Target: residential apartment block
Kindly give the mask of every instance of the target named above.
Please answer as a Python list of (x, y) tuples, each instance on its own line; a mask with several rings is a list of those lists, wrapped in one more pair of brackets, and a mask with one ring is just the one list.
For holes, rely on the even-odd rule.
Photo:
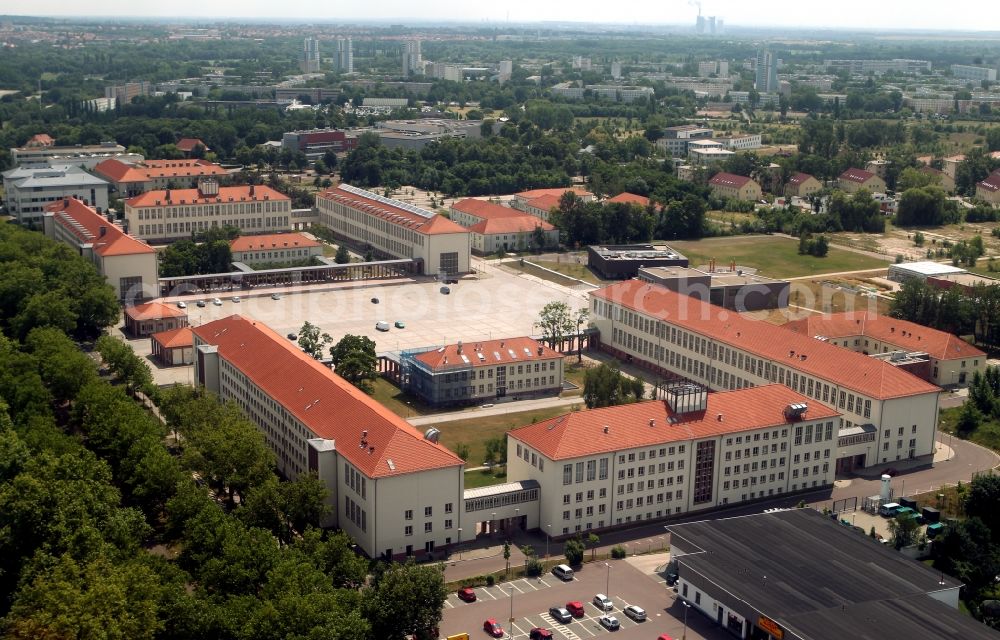
[(98, 271), (113, 288), (120, 301), (127, 304), (159, 295), (157, 257), (155, 249), (126, 233), (114, 223), (110, 222), (93, 208), (74, 198), (68, 198), (49, 204), (43, 219), (43, 229), (47, 236), (67, 244), (77, 253), (93, 262)]
[(838, 179), (838, 185), (840, 189), (848, 193), (853, 193), (861, 189), (865, 189), (872, 193), (884, 193), (886, 190), (886, 185), (883, 179), (871, 172), (865, 170), (854, 168), (849, 168), (842, 173)]
[(38, 168), (19, 167), (3, 173), (4, 198), (8, 213), (22, 224), (40, 224), (47, 206), (53, 202), (67, 198), (76, 198), (103, 211), (107, 209), (109, 201), (109, 184), (104, 180), (91, 174), (72, 164), (65, 164), (50, 167)]
[(809, 174), (799, 172), (791, 176), (788, 181), (785, 188), (785, 195), (788, 197), (796, 196), (801, 197), (807, 197), (821, 190), (824, 186), (816, 178)]
[(551, 224), (531, 214), (483, 200), (468, 198), (451, 204), (451, 220), (470, 230), (472, 252), (478, 255), (487, 255), (502, 251), (514, 251), (559, 246), (559, 231)]
[(776, 383), (786, 385), (816, 402), (835, 408), (842, 414), (836, 425), (838, 431), (837, 454), (838, 471), (933, 454), (940, 388), (886, 362), (766, 323), (753, 320), (662, 287), (634, 280), (616, 284), (591, 293), (590, 318), (600, 333), (601, 346), (617, 357), (653, 370), (663, 376), (680, 378), (718, 390), (745, 388)]
[(393, 258), (408, 258), (422, 261), (421, 272), (425, 274), (447, 273), (451, 275), (470, 272), (471, 240), (469, 230), (438, 214), (346, 184), (342, 184), (317, 194), (316, 203), (322, 223), (337, 234), (370, 249), (375, 255)]
[(244, 235), (290, 231), (291, 202), (288, 197), (267, 186), (259, 185), (222, 187), (213, 179), (201, 179), (197, 189), (158, 190), (147, 192), (125, 201), (125, 217), (127, 228), (137, 236), (155, 242), (171, 242), (214, 227), (231, 226), (238, 228)]
[(918, 74), (922, 72), (931, 70), (931, 62), (924, 60), (902, 59), (881, 60), (861, 59), (851, 59), (831, 60), (824, 60), (823, 66), (835, 72), (846, 71), (852, 75), (882, 75), (889, 72), (904, 74)]
[(459, 539), (463, 506), (463, 460), (435, 441), (434, 429), (424, 434), (263, 324), (246, 317), (235, 315), (194, 327), (195, 373), (196, 382), (223, 400), (235, 402), (259, 428), (276, 457), (277, 469), (291, 480), (307, 473), (316, 473), (330, 491), (327, 500), (331, 510), (323, 525), (342, 529), (369, 557), (397, 558), (426, 553), (453, 545)]
[(713, 139), (714, 133), (712, 129), (693, 124), (675, 126), (664, 129), (664, 136), (656, 141), (655, 145), (658, 149), (671, 156), (681, 158), (688, 156), (688, 145), (691, 140)]
[(561, 196), (567, 192), (573, 192), (582, 202), (589, 202), (595, 200), (594, 194), (581, 187), (569, 187), (567, 188), (547, 188), (535, 189), (517, 193), (512, 198), (509, 203), (512, 208), (526, 212), (547, 222), (552, 208), (558, 208)]
[(508, 431), (508, 477), (534, 479), (540, 486), (539, 529), (560, 535), (654, 520), (746, 501), (833, 485), (839, 413), (782, 385), (771, 385), (709, 394), (702, 388), (684, 385), (666, 390), (667, 399), (575, 412)]
[(939, 386), (966, 385), (977, 371), (982, 374), (985, 370), (987, 357), (985, 353), (952, 334), (888, 316), (869, 313), (842, 312), (831, 314), (813, 315), (786, 323), (783, 328), (867, 355), (874, 355), (892, 352), (925, 353), (930, 359), (931, 368), (925, 379)]
[(465, 344), (461, 343), (404, 352), (401, 362), (403, 388), (432, 405), (469, 404), (511, 396), (517, 398), (557, 395), (562, 391), (563, 377), (563, 355), (528, 337), (520, 337)]
[(721, 172), (714, 175), (708, 183), (713, 195), (720, 198), (755, 202), (760, 200), (762, 194), (759, 183), (748, 177)]
[(241, 236), (229, 242), (233, 261), (244, 263), (248, 265), (301, 263), (323, 255), (323, 245), (301, 233), (286, 233), (282, 234), (269, 234), (249, 236)]
[(222, 181), (228, 178), (228, 172), (220, 165), (200, 159), (160, 160), (146, 160), (132, 164), (113, 158), (109, 158), (95, 165), (91, 172), (109, 182), (119, 197), (130, 198), (149, 191), (171, 189), (182, 189), (197, 188), (199, 180), (209, 177)]
[(1000, 170), (996, 170), (985, 179), (976, 185), (976, 197), (989, 203), (995, 206), (1000, 206)]
[(120, 105), (127, 105), (136, 97), (150, 95), (151, 89), (151, 84), (147, 81), (141, 81), (137, 82), (131, 82), (119, 85), (106, 86), (104, 90), (106, 99), (111, 100)]
[(953, 64), (950, 68), (952, 74), (955, 78), (979, 82), (983, 81), (994, 82), (997, 80), (997, 69), (985, 67), (974, 66)]

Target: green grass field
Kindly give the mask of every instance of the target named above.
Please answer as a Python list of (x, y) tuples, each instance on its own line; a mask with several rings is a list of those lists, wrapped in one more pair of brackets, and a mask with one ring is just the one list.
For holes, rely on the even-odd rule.
[(399, 416), (406, 418), (435, 412), (433, 408), (424, 404), (414, 396), (401, 392), (399, 388), (380, 376), (373, 383), (374, 390), (372, 397)]
[(608, 281), (602, 280), (586, 266), (586, 258), (584, 258), (581, 265), (574, 262), (560, 262), (536, 260), (530, 261), (539, 266), (582, 281), (597, 284), (601, 284)]
[(790, 238), (771, 236), (737, 236), (733, 237), (710, 238), (696, 241), (670, 241), (670, 245), (690, 259), (692, 267), (708, 264), (713, 257), (719, 265), (726, 265), (733, 260), (739, 265), (757, 268), (766, 276), (783, 278), (868, 269), (887, 268), (890, 262), (882, 260), (830, 246), (828, 256), (821, 258), (798, 254), (798, 241)]
[[(468, 462), (469, 466), (479, 466), (485, 458), (485, 444), (488, 439), (503, 435), (511, 429), (566, 413), (570, 411), (570, 407), (561, 406), (538, 410), (444, 422), (434, 425), (441, 433), (440, 442), (453, 451), (458, 444), (468, 445), (470, 452)], [(579, 407), (583, 407), (582, 400)]]
[(494, 471), (490, 470), (472, 470), (465, 473), (464, 482), (464, 488), (469, 489), (500, 484), (507, 482), (507, 476), (505, 470), (498, 471), (499, 475), (495, 475)]

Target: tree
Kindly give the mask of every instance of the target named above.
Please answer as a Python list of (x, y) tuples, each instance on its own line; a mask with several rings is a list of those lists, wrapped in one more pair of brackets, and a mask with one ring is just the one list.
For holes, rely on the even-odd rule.
[(370, 637), (388, 640), (403, 640), (409, 634), (421, 634), (431, 631), (439, 625), (442, 611), (447, 594), (444, 585), (442, 571), (434, 566), (418, 566), (412, 560), (405, 564), (382, 565), (382, 571), (376, 571), (372, 586), (363, 592), (362, 609), (373, 630)]
[(597, 547), (600, 542), (600, 538), (596, 534), (591, 532), (588, 536), (587, 541), (589, 545), (592, 552), (592, 560), (596, 558), (596, 551)]
[(575, 328), (575, 322), (571, 315), (570, 307), (564, 302), (555, 301), (547, 303), (539, 313), (539, 320), (534, 324), (541, 329), (543, 334), (543, 340), (548, 342), (552, 349), (560, 348), (565, 339)]
[(644, 392), (643, 380), (631, 378), (622, 374), (614, 363), (602, 363), (598, 366), (587, 370), (584, 374), (584, 389), (583, 394), (587, 408), (594, 408), (619, 405), (641, 400)]
[(564, 545), (564, 553), (568, 566), (578, 566), (582, 564), (585, 550), (584, 544), (578, 536), (567, 540)]
[(319, 327), (310, 323), (309, 321), (305, 321), (298, 334), (298, 344), (303, 351), (317, 360), (321, 359), (326, 348), (332, 341), (332, 337), (326, 333), (322, 333)]
[(469, 445), (465, 443), (458, 443), (453, 447), (454, 453), (467, 462), (469, 461), (470, 451)]
[(994, 540), (1000, 540), (1000, 510), (996, 509), (1000, 501), (1000, 475), (989, 473), (974, 476), (964, 500), (964, 508), (966, 516), (970, 518), (978, 518), (991, 530)]
[(946, 194), (940, 187), (932, 186), (918, 188), (911, 188), (901, 194), (896, 217), (896, 223), (900, 226), (937, 226), (943, 224), (946, 219)]
[(336, 373), (367, 393), (372, 393), (371, 381), (377, 379), (377, 360), (375, 352), (375, 343), (369, 337), (347, 334), (330, 349), (331, 359), (335, 369)]
[(582, 362), (582, 329), (586, 324), (589, 317), (589, 309), (586, 307), (581, 307), (576, 313), (575, 317), (577, 345), (578, 359), (578, 364)]
[(919, 526), (913, 514), (905, 513), (895, 517), (889, 521), (888, 525), (891, 536), (893, 547), (898, 550), (914, 543), (916, 534), (919, 529)]
[(503, 556), (506, 565), (505, 572), (509, 577), (510, 567), (511, 549), (511, 545), (509, 539), (509, 531), (508, 533), (508, 540), (505, 541), (503, 547)]
[(36, 360), (42, 380), (58, 401), (68, 401), (75, 398), (80, 388), (95, 377), (95, 367), (93, 361), (85, 354), (62, 332), (52, 327), (35, 328), (28, 334), (25, 345), (32, 353)]
[(344, 244), (339, 245), (335, 255), (335, 263), (340, 264), (348, 264), (351, 260), (350, 254), (347, 248)]
[(128, 392), (133, 393), (138, 390), (148, 390), (152, 385), (152, 375), (149, 366), (145, 360), (135, 354), (130, 345), (108, 335), (103, 335), (95, 342), (95, 348), (100, 354), (103, 360), (117, 380), (125, 384)]

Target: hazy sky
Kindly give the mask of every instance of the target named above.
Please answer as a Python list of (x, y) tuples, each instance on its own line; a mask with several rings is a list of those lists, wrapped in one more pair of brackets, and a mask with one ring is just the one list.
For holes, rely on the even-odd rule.
[[(296, 0), (289, 2), (254, 0), (173, 0), (169, 2), (137, 2), (133, 0), (88, 0), (84, 3), (67, 0), (35, 0), (21, 4), (11, 0), (0, 0), (0, 13), (29, 13), (36, 15), (140, 16), (315, 19), (324, 21), (377, 19), (404, 22), (408, 19), (491, 22), (517, 22), (559, 20), (637, 24), (693, 24), (698, 11), (695, 3), (687, 0), (620, 0), (615, 2), (588, 0), (507, 0), (503, 2), (424, 2), (409, 0), (377, 0), (370, 2), (339, 0)], [(825, 27), (978, 30), (1000, 28), (1000, 10), (995, 0), (962, 0), (957, 4), (924, 0), (703, 0), (702, 14), (722, 17), (727, 24), (753, 26), (821, 26)]]

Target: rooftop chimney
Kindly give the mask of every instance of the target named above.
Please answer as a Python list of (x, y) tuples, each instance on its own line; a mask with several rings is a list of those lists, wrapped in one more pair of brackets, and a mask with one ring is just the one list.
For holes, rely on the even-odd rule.
[(106, 235), (107, 231), (107, 227), (103, 225), (99, 227), (99, 237), (103, 237)]

